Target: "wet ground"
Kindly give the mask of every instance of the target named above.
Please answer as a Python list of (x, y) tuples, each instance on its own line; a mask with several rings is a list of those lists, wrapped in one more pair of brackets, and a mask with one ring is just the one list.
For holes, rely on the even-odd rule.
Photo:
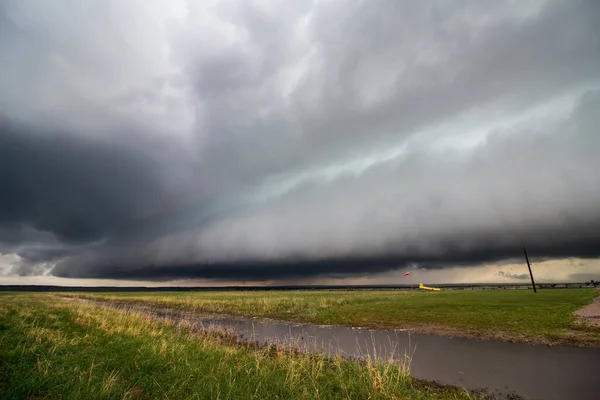
[[(334, 326), (321, 326), (260, 319), (211, 316), (171, 309), (142, 306), (119, 306), (151, 314), (155, 317), (191, 321), (196, 327), (214, 324), (234, 329), (244, 339), (298, 346), (302, 349), (322, 351), (331, 354), (341, 354), (348, 357), (374, 357), (385, 359), (405, 360), (407, 356), (411, 358), (410, 369), (414, 377), (467, 388), (472, 390), (484, 388), (500, 397), (508, 397), (512, 392), (530, 399), (567, 399), (594, 400), (600, 398), (600, 348), (552, 347), (519, 343), (510, 343), (431, 335), (410, 334), (406, 332), (362, 329)], [(95, 302), (100, 305), (106, 302)]]

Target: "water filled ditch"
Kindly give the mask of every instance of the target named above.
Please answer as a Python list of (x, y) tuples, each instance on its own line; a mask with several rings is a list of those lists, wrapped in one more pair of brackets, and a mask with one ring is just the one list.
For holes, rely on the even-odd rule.
[(414, 377), (472, 389), (485, 389), (502, 397), (515, 393), (533, 399), (597, 399), (600, 388), (600, 348), (581, 348), (561, 346), (551, 347), (547, 346), (479, 340), (446, 336), (412, 334), (400, 331), (373, 330), (336, 326), (322, 326), (264, 319), (208, 315), (192, 311), (155, 306), (83, 300), (98, 305), (145, 313), (157, 318), (189, 322), (195, 327), (217, 325), (233, 329), (242, 339), (264, 343), (277, 343), (302, 349), (359, 358), (393, 359), (402, 362), (407, 356), (411, 358), (410, 369)]

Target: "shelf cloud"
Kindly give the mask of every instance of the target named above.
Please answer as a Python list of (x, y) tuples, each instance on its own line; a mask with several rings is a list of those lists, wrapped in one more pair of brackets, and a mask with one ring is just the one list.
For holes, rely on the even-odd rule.
[[(464, 272), (464, 266), (513, 262), (526, 246), (534, 260), (597, 259), (600, 255), (600, 3), (593, 1), (449, 1), (434, 6), (426, 2), (390, 1), (277, 1), (189, 2), (184, 0), (111, 2), (91, 1), (74, 7), (65, 1), (7, 0), (0, 8), (0, 275), (156, 281), (198, 279), (224, 281), (317, 279), (365, 276), (407, 268)], [(523, 279), (520, 273), (502, 272), (502, 276)]]

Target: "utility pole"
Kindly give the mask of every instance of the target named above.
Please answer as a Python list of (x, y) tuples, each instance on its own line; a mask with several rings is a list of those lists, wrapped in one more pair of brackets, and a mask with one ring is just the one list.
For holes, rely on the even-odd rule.
[(535, 293), (537, 293), (536, 287), (530, 264), (527, 253), (525, 247), (523, 247), (523, 250), (527, 264), (529, 271), (534, 292)]

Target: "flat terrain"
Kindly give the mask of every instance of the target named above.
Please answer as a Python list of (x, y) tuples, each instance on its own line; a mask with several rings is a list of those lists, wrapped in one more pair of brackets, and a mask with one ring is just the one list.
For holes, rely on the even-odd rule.
[[(338, 357), (329, 358), (271, 346), (260, 346), (239, 342), (233, 333), (221, 328), (209, 328), (198, 331), (185, 324), (158, 321), (140, 313), (120, 311), (62, 299), (48, 294), (0, 293), (0, 398), (5, 399), (226, 399), (269, 399), (338, 398), (359, 399), (465, 399), (472, 398), (463, 390), (444, 387), (412, 379), (407, 364), (355, 362)], [(259, 302), (260, 296), (246, 298), (245, 302)]]
[(424, 292), (390, 291), (296, 291), (233, 292), (109, 293), (74, 294), (73, 296), (121, 302), (140, 302), (172, 307), (189, 308), (209, 313), (263, 317), (319, 324), (323, 324), (392, 329), (407, 329), (420, 333), (434, 333), (512, 341), (589, 346), (600, 346), (600, 327), (579, 323), (574, 315), (575, 311), (591, 303), (600, 292), (594, 289), (547, 289), (535, 293), (525, 290), (489, 290)]

